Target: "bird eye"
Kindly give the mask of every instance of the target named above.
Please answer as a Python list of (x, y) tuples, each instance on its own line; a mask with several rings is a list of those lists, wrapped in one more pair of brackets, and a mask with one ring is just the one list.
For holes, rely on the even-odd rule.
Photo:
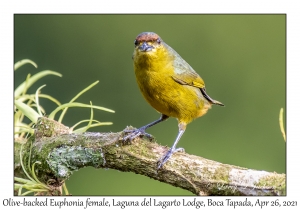
[(136, 39), (134, 42), (135, 46), (139, 45), (138, 44), (138, 41)]
[(160, 38), (159, 38), (156, 40), (159, 45), (161, 42)]

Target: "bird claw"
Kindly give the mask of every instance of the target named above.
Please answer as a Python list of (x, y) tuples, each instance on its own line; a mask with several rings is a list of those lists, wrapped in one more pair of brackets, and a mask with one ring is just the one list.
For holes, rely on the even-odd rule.
[(185, 149), (183, 148), (178, 148), (173, 152), (185, 152)]
[(156, 169), (160, 169), (168, 160), (172, 155), (174, 153), (179, 152), (183, 152), (185, 151), (184, 148), (180, 148), (174, 149), (176, 148), (170, 148), (166, 154), (162, 157), (159, 159), (158, 164), (158, 168)]
[[(123, 138), (123, 141), (129, 141), (127, 140), (131, 141), (136, 138), (138, 137), (142, 137), (145, 136), (151, 140), (153, 139), (153, 136), (147, 133), (146, 133), (144, 128), (140, 128), (138, 129), (129, 130), (127, 129), (124, 130), (125, 134), (125, 135)], [(126, 135), (127, 133), (129, 134), (127, 135)]]

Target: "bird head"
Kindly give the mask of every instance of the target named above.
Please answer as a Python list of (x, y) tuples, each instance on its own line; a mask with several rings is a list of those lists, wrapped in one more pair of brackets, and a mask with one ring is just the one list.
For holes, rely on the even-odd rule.
[(162, 40), (156, 33), (150, 32), (143, 32), (137, 36), (134, 42), (135, 46), (135, 50), (139, 52), (140, 53), (149, 53), (153, 52), (154, 53), (156, 52), (158, 48), (160, 48), (163, 41)]

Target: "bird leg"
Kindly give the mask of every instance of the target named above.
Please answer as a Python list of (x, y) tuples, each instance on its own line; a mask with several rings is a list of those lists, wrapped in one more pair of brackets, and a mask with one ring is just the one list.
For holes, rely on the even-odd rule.
[(162, 114), (160, 118), (157, 120), (153, 122), (141, 127), (142, 128), (131, 130), (124, 130), (125, 133), (130, 133), (124, 137), (123, 140), (124, 141), (130, 140), (128, 141), (130, 141), (134, 139), (139, 136), (145, 136), (151, 139), (153, 138), (150, 134), (146, 133), (145, 130), (150, 127), (163, 121), (164, 121), (169, 118), (169, 116)]
[(168, 151), (163, 157), (159, 159), (158, 164), (158, 168), (156, 169), (160, 169), (168, 160), (172, 155), (174, 153), (179, 151), (183, 152), (185, 150), (182, 148), (176, 148), (176, 146), (184, 132), (185, 132), (186, 126), (186, 124), (184, 123), (179, 123), (179, 131), (175, 141), (172, 146)]

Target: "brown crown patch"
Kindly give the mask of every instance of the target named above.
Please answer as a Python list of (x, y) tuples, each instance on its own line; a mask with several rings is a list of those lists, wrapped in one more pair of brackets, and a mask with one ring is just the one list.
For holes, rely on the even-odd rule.
[(152, 32), (144, 32), (140, 34), (136, 37), (136, 40), (139, 42), (144, 42), (155, 41), (159, 38), (160, 38), (156, 33)]

